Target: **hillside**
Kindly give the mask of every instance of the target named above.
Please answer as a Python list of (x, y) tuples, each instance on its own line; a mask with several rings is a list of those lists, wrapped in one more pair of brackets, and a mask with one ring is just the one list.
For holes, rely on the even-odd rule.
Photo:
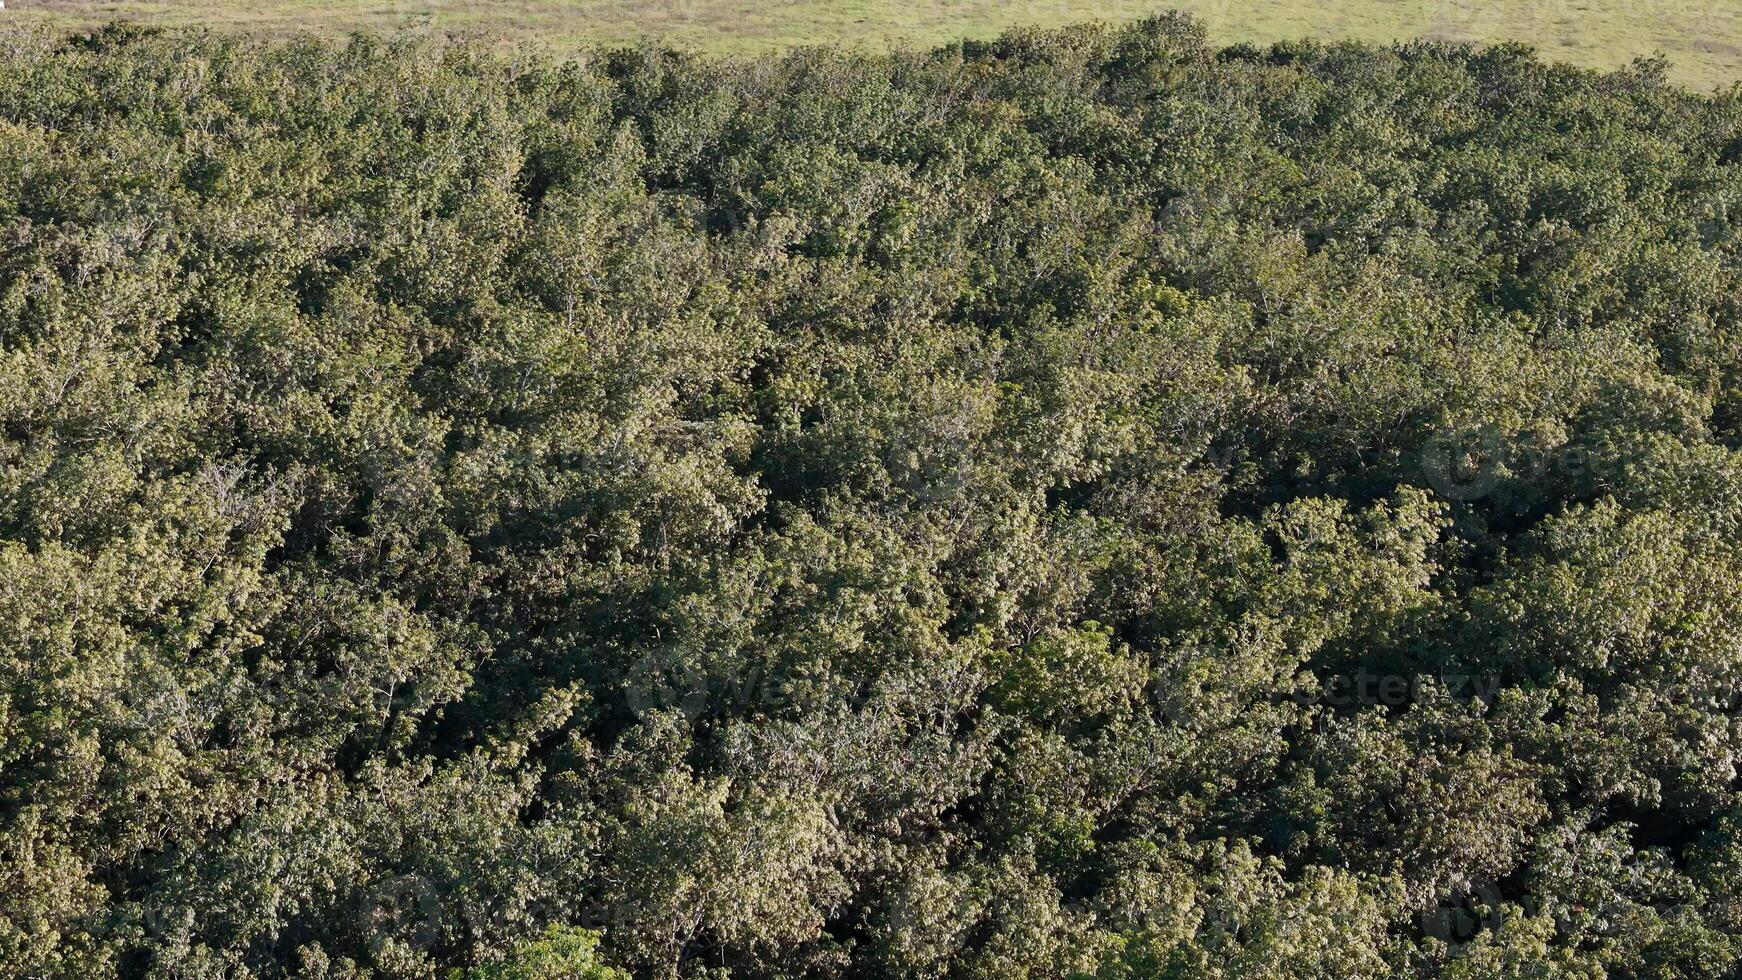
[(1206, 23), (1216, 44), (1287, 41), (1308, 37), (1384, 42), (1421, 37), (1458, 41), (1528, 43), (1547, 58), (1609, 69), (1662, 51), (1672, 62), (1671, 78), (1706, 89), (1742, 81), (1742, 0), (1186, 0), (788, 0), (772, 3), (732, 0), (272, 0), (244, 4), (229, 0), (9, 0), (0, 21), (88, 27), (116, 18), (168, 25), (257, 30), (279, 35), (303, 31), (334, 34), (357, 30), (485, 31), (513, 42), (535, 41), (567, 54), (594, 42), (627, 43), (647, 35), (708, 52), (746, 54), (805, 44), (841, 43), (878, 48), (901, 42), (929, 46), (968, 36), (985, 38), (1015, 26), (1056, 26), (1088, 19), (1131, 20), (1175, 7)]

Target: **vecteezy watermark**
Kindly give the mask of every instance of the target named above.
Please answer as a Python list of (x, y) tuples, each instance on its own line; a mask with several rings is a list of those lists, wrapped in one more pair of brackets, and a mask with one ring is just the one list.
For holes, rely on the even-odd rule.
[(710, 710), (777, 709), (792, 703), (793, 697), (787, 676), (757, 664), (719, 677), (713, 676), (698, 663), (675, 652), (659, 651), (642, 658), (632, 669), (627, 679), (625, 701), (636, 717), (645, 717), (656, 711), (679, 711), (691, 722)]
[(1555, 927), (1564, 933), (1579, 928), (1577, 919), (1613, 920), (1627, 914), (1648, 911), (1664, 918), (1689, 914), (1702, 917), (1725, 914), (1722, 906), (1712, 901), (1669, 901), (1619, 893), (1592, 905), (1569, 907), (1565, 904), (1545, 902), (1542, 896), (1529, 893), (1508, 895), (1499, 883), (1491, 879), (1474, 879), (1461, 887), (1442, 892), (1435, 904), (1421, 913), (1419, 921), (1423, 935), (1437, 940), (1454, 949), (1478, 940), (1483, 934), (1497, 932), (1512, 918), (1534, 919), (1552, 914)]
[(1445, 498), (1456, 501), (1472, 501), (1490, 494), (1499, 483), (1503, 449), (1499, 434), (1492, 429), (1485, 427), (1476, 431), (1433, 437), (1423, 446), (1420, 455), (1422, 473), (1431, 487)]
[(1496, 882), (1480, 879), (1447, 895), (1435, 906), (1423, 912), (1420, 921), (1423, 934), (1454, 947), (1466, 944), (1476, 939), (1481, 933), (1497, 931), (1504, 923), (1504, 897)]
[(1461, 502), (1476, 501), (1494, 492), (1504, 480), (1540, 481), (1546, 478), (1612, 480), (1619, 476), (1625, 462), (1624, 454), (1613, 452), (1603, 453), (1575, 443), (1548, 448), (1517, 439), (1506, 439), (1495, 428), (1486, 426), (1456, 433), (1436, 435), (1423, 443), (1418, 458), (1422, 474), (1429, 486), (1446, 499)]
[(635, 926), (639, 918), (638, 909), (630, 905), (600, 902), (592, 902), (582, 907), (572, 918), (572, 924), (584, 929), (605, 932), (613, 930), (626, 930)]
[(710, 698), (708, 677), (698, 662), (671, 651), (656, 651), (643, 657), (632, 666), (626, 681), (625, 702), (636, 717), (645, 717), (657, 711), (680, 710), (690, 721), (700, 717), (707, 709)]
[(1421, 700), (1424, 690), (1432, 684), (1453, 699), (1470, 698), (1491, 706), (1503, 683), (1498, 676), (1449, 673), (1437, 674), (1386, 674), (1361, 670), (1351, 674), (1336, 674), (1321, 680), (1316, 688), (1298, 683), (1291, 697), (1300, 705), (1324, 704), (1333, 707), (1376, 706), (1401, 707)]
[(442, 938), (443, 910), (438, 889), (430, 879), (418, 874), (401, 874), (383, 880), (364, 890), (358, 900), (357, 917), (365, 945), (378, 956), (388, 942), (396, 939), (418, 950), (431, 948)]

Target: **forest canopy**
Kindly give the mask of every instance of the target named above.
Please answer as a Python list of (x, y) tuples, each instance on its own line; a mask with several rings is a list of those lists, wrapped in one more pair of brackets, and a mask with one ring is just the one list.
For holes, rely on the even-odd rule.
[(407, 37), (279, 43), (115, 26), (93, 34), (0, 33), (0, 976), (26, 978), (616, 980), (648, 978), (1686, 978), (1731, 976), (1742, 955), (1742, 92), (1697, 94), (1666, 83), (1660, 61), (1606, 74), (1543, 63), (1522, 47), (1317, 45), (1213, 48), (1195, 22), (1173, 16), (886, 55), (820, 49), (735, 61), (642, 46), (561, 61)]

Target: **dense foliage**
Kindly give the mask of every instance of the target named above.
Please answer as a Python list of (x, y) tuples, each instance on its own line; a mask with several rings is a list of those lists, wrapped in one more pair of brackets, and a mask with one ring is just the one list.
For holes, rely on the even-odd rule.
[(1660, 63), (1605, 75), (1542, 64), (1521, 48), (1298, 46), (1213, 50), (1192, 22), (1167, 18), (883, 57), (823, 51), (728, 63), (644, 47), (563, 64), (406, 40), (269, 45), (193, 34), (0, 35), (0, 976), (33, 978), (1216, 977), (1722, 977), (1742, 962), (1742, 95), (1696, 95), (1664, 83)]

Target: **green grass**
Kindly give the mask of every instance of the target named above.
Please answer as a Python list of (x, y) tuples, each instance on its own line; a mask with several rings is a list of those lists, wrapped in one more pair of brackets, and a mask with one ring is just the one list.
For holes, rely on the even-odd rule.
[(1174, 6), (1204, 20), (1217, 41), (1270, 41), (1310, 36), (1384, 41), (1421, 36), (1458, 40), (1518, 40), (1534, 45), (1548, 58), (1610, 68), (1659, 51), (1671, 57), (1675, 79), (1698, 88), (1742, 82), (1742, 0), (1158, 0), (1025, 0), (570, 0), (257, 0), (249, 3), (197, 0), (8, 0), (0, 22), (86, 26), (117, 18), (180, 26), (199, 25), (280, 33), (306, 31), (329, 33), (414, 27), (453, 32), (486, 31), (517, 40), (536, 38), (560, 53), (592, 41), (623, 42), (654, 34), (677, 44), (717, 52), (746, 53), (806, 43), (837, 42), (878, 46), (900, 43), (929, 45), (964, 36), (990, 36), (1008, 27), (1133, 18)]

